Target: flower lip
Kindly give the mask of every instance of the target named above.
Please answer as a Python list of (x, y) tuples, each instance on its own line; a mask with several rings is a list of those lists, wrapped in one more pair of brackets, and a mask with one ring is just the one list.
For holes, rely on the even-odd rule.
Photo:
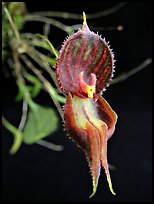
[(92, 98), (91, 99), (93, 98), (93, 94), (95, 93), (96, 89), (96, 82), (97, 78), (96, 80), (96, 75), (92, 73), (91, 74), (91, 81), (89, 86), (86, 82), (85, 82), (83, 78), (83, 72), (84, 74), (83, 70), (82, 73), (81, 71), (78, 77), (79, 86), (81, 90), (81, 92), (83, 92), (87, 94), (88, 98)]

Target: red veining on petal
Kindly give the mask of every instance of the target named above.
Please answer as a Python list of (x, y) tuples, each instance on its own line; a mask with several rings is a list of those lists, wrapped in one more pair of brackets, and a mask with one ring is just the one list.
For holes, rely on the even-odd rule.
[(102, 62), (105, 60), (106, 56), (107, 48), (104, 48), (104, 52), (99, 62), (98, 61), (98, 65), (94, 68), (95, 69), (91, 71), (94, 73), (96, 73), (100, 67), (101, 64), (102, 66)]
[(80, 62), (86, 48), (87, 38), (86, 40), (86, 35), (84, 35), (82, 36), (83, 42), (82, 40), (83, 43), (79, 50), (75, 60), (74, 63), (75, 69), (79, 69), (77, 68), (79, 67), (81, 62)]
[(94, 38), (95, 34), (94, 37), (92, 34), (91, 37), (93, 38), (93, 42), (94, 40), (96, 41), (92, 43), (94, 43), (94, 45), (91, 53), (89, 53), (88, 57), (88, 61), (86, 60), (84, 61), (83, 59), (83, 68), (84, 66), (87, 71), (90, 71), (86, 69), (88, 69), (90, 64), (92, 64), (93, 61), (96, 56), (97, 52), (96, 52), (98, 49), (98, 45), (99, 39), (98, 38)]
[(82, 94), (78, 82), (78, 76), (83, 70), (85, 78), (85, 82), (88, 84), (91, 79), (90, 74), (93, 73), (95, 74), (97, 79), (96, 88), (96, 93), (100, 92), (106, 87), (110, 80), (112, 74), (113, 68), (113, 58), (112, 53), (107, 43), (98, 35), (92, 32), (85, 25), (84, 28), (71, 36), (65, 41), (60, 52), (56, 66), (58, 80), (63, 92), (66, 94), (69, 92), (80, 95)]

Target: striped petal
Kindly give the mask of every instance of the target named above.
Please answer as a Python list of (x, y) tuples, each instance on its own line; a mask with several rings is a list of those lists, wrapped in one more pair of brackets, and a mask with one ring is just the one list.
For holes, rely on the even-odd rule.
[(102, 91), (108, 85), (110, 80), (113, 73), (114, 63), (113, 54), (111, 50), (105, 40), (95, 33), (90, 31), (86, 23), (84, 23), (83, 28), (76, 33), (67, 38), (62, 47), (57, 61), (56, 68), (57, 78), (62, 91), (66, 94), (69, 92), (73, 93), (75, 95), (82, 97), (88, 97), (88, 94), (83, 91), (80, 86), (79, 78), (81, 73), (83, 73), (83, 78), (86, 84), (90, 86), (92, 78), (90, 74), (94, 74), (96, 77), (96, 83), (95, 92), (98, 93)]

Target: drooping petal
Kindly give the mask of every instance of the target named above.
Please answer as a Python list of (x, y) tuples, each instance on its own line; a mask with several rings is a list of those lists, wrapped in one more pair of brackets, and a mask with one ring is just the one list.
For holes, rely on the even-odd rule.
[(115, 195), (115, 192), (113, 191), (112, 184), (110, 176), (108, 164), (107, 159), (107, 141), (113, 134), (115, 129), (115, 125), (117, 120), (117, 116), (116, 114), (109, 105), (103, 97), (99, 96), (98, 95), (98, 99), (96, 103), (96, 104), (100, 119), (104, 121), (108, 128), (106, 131), (103, 127), (101, 128), (102, 124), (95, 120), (94, 119), (94, 124), (99, 132), (100, 138), (100, 145), (101, 143), (100, 151), (101, 163), (105, 171), (106, 175), (110, 190), (112, 193), (113, 194)]
[(82, 148), (85, 153), (91, 172), (93, 180), (93, 196), (96, 191), (98, 183), (98, 181), (100, 173), (101, 166), (100, 149), (100, 138), (98, 132), (94, 126), (91, 123), (88, 118), (84, 109), (85, 107), (85, 100), (75, 96), (74, 95), (72, 99), (70, 92), (67, 97), (67, 100), (64, 108), (64, 112), (65, 124), (68, 131), (70, 137), (73, 141), (77, 143), (78, 146)]
[(69, 92), (66, 103), (64, 107), (64, 114), (65, 124), (70, 136), (78, 145), (80, 147), (84, 150), (91, 171), (93, 182), (93, 192), (91, 197), (95, 194), (97, 187), (99, 177), (100, 173), (101, 165), (104, 167), (111, 192), (114, 194), (111, 183), (107, 160), (107, 141), (110, 136), (111, 138), (111, 132), (113, 135), (114, 128), (116, 121), (117, 117), (115, 113), (103, 98), (100, 96), (97, 97), (98, 99), (96, 103), (93, 99), (87, 98), (81, 98), (77, 96), (72, 96)]

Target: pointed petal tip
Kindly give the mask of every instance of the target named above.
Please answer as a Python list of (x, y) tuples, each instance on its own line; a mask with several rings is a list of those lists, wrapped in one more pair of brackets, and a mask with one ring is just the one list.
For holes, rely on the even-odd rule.
[(94, 184), (94, 181), (93, 184), (93, 191), (91, 195), (88, 197), (91, 198), (95, 195), (97, 189), (97, 185)]
[(91, 198), (95, 195), (96, 191), (94, 192), (93, 190), (93, 193), (88, 197)]
[(108, 175), (107, 178), (107, 179), (110, 191), (113, 195), (117, 195), (116, 194), (113, 189), (111, 181), (111, 179)]
[[(117, 195), (116, 194), (113, 189), (110, 177), (107, 177), (107, 179), (110, 191), (113, 195)], [(93, 191), (91, 195), (90, 194), (89, 198), (92, 198), (95, 194), (97, 190), (97, 185), (93, 179)]]
[(90, 198), (92, 198), (95, 194), (97, 190), (98, 183), (98, 179), (96, 179), (92, 176), (93, 192), (92, 193), (89, 197)]
[(86, 15), (84, 11), (83, 13), (83, 26), (87, 25), (86, 19)]
[(113, 189), (112, 186), (111, 184), (111, 186), (109, 185), (110, 192), (114, 195), (116, 195), (116, 194)]
[(86, 15), (84, 11), (83, 14), (83, 22), (82, 31), (87, 31), (85, 32), (90, 31), (89, 27), (88, 27), (86, 19)]

